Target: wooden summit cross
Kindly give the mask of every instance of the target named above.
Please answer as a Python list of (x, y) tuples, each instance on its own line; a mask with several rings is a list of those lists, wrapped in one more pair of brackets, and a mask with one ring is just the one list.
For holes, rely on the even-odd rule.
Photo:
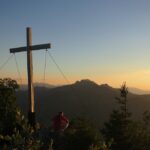
[(28, 116), (28, 120), (31, 125), (34, 126), (36, 122), (35, 121), (35, 108), (34, 95), (33, 78), (33, 71), (32, 54), (32, 50), (36, 50), (45, 49), (51, 48), (51, 44), (50, 43), (37, 45), (32, 45), (32, 29), (29, 27), (27, 27), (26, 30), (27, 42), (27, 46), (25, 47), (12, 48), (10, 49), (10, 53), (22, 52), (26, 51), (27, 53), (27, 62), (28, 78), (28, 101), (29, 105)]

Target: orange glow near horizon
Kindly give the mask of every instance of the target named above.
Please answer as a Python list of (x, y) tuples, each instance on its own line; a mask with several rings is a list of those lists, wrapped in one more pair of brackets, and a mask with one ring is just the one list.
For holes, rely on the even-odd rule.
[[(127, 87), (132, 87), (141, 89), (146, 90), (150, 90), (150, 70), (140, 70), (138, 71), (126, 73), (118, 73), (102, 75), (95, 75), (93, 72), (93, 75), (89, 75), (88, 77), (83, 75), (70, 76), (68, 79), (70, 81), (68, 82), (63, 78), (59, 76), (52, 76), (48, 78), (46, 76), (45, 83), (53, 85), (62, 85), (71, 84), (77, 81), (84, 79), (88, 79), (95, 82), (100, 85), (101, 84), (108, 84), (113, 87), (117, 88), (121, 86), (121, 85), (124, 81), (127, 83)], [(43, 77), (35, 77), (34, 80), (34, 82), (42, 83), (45, 81), (41, 78)], [(24, 75), (22, 79), (22, 84), (27, 84), (27, 79)], [(17, 81), (20, 85), (21, 83), (20, 79), (13, 76), (12, 79), (18, 80)]]

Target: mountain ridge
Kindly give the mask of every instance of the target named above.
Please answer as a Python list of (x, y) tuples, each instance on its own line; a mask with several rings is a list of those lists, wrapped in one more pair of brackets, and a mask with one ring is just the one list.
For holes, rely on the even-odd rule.
[(135, 94), (140, 95), (150, 94), (150, 91), (137, 88), (133, 87), (129, 87), (128, 89), (131, 93)]
[[(57, 112), (62, 111), (70, 118), (74, 118), (75, 116), (79, 116), (81, 115), (100, 124), (106, 121), (108, 118), (113, 109), (117, 109), (118, 108), (117, 101), (115, 98), (120, 96), (120, 93), (119, 89), (113, 88), (110, 86), (106, 84), (99, 85), (92, 81), (92, 82), (88, 80), (82, 80), (69, 85), (61, 86), (53, 88), (41, 87), (35, 87), (35, 103), (37, 119), (41, 122), (43, 122), (47, 124), (49, 124), (51, 119)], [(150, 95), (139, 95), (133, 94), (129, 92), (128, 95), (128, 109), (132, 112), (134, 117), (139, 118), (140, 118), (142, 114), (145, 110), (149, 110), (150, 106)], [(26, 91), (21, 90), (17, 92), (17, 99), (21, 107), (26, 114), (27, 111), (28, 104), (27, 95), (27, 91)]]
[[(79, 85), (77, 84), (84, 85), (89, 85), (87, 84), (91, 85), (89, 84), (93, 85), (95, 84), (97, 86), (107, 87), (115, 89), (120, 89), (118, 88), (113, 87), (106, 83), (101, 84), (97, 84), (97, 83), (88, 79), (83, 79), (79, 81), (77, 81), (74, 83), (73, 84)], [(144, 90), (139, 88), (133, 87), (128, 87), (128, 91), (131, 93), (138, 95), (143, 95), (150, 94), (150, 91), (148, 90)], [(35, 84), (34, 82), (34, 87), (38, 87), (49, 88), (55, 88), (64, 86), (66, 85), (61, 85), (57, 84), (59, 85), (47, 84), (49, 83), (36, 82)], [(27, 88), (27, 84), (21, 84), (20, 86), (20, 90), (27, 90), (28, 86)]]

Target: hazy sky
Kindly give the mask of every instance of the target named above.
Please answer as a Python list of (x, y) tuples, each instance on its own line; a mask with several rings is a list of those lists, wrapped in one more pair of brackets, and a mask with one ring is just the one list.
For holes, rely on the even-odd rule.
[[(98, 84), (107, 83), (115, 87), (119, 87), (123, 81), (126, 81), (128, 86), (136, 87), (144, 89), (150, 90), (150, 0), (11, 0), (0, 0), (0, 66), (9, 56), (9, 48), (21, 46), (26, 46), (26, 27), (32, 27), (33, 40), (33, 44), (38, 44), (50, 42), (52, 44), (51, 53), (64, 72), (70, 82), (74, 82), (74, 81), (87, 78), (97, 82)], [(45, 51), (37, 51), (33, 52), (34, 70), (34, 78), (35, 82), (43, 82), (44, 62)], [(46, 77), (46, 82), (53, 84), (62, 84), (66, 83), (51, 60), (48, 58), (47, 62)], [(16, 70), (14, 58), (13, 57), (3, 70), (0, 70), (0, 76), (4, 77), (8, 76), (17, 79), (18, 75)], [(19, 64), (20, 71), (24, 82), (27, 80), (26, 65), (26, 53), (16, 53), (17, 60)]]

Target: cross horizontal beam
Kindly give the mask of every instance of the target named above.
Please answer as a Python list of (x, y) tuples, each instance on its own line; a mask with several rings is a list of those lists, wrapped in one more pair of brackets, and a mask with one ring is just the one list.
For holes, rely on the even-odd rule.
[[(35, 45), (30, 46), (31, 51), (32, 50), (36, 50), (45, 49), (51, 48), (51, 44), (49, 43), (45, 44)], [(27, 47), (20, 47), (16, 48), (12, 48), (10, 49), (10, 53), (14, 53), (19, 52), (27, 51)]]

